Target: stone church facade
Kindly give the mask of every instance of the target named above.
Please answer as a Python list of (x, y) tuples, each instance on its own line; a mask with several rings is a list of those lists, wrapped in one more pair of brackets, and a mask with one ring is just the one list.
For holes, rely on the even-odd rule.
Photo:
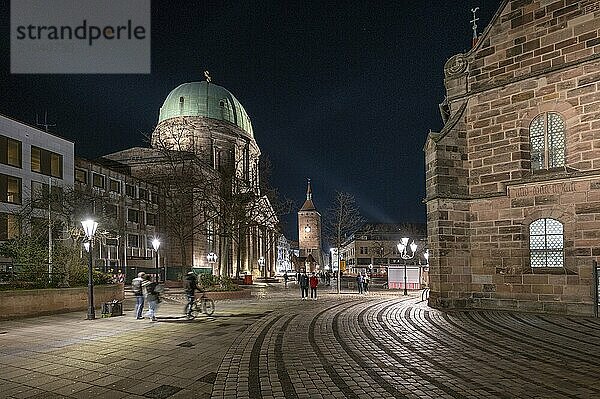
[(137, 178), (155, 181), (160, 190), (159, 215), (160, 224), (165, 233), (163, 249), (164, 262), (173, 270), (178, 269), (183, 273), (190, 268), (209, 270), (216, 275), (238, 276), (242, 274), (251, 274), (256, 277), (273, 275), (275, 271), (278, 234), (277, 230), (278, 218), (267, 196), (261, 192), (259, 177), (260, 150), (256, 142), (250, 118), (242, 105), (232, 93), (220, 86), (204, 81), (181, 84), (170, 92), (160, 109), (158, 124), (152, 134), (150, 147), (134, 147), (106, 155), (102, 158), (124, 166)]
[(501, 5), (474, 47), (467, 53), (454, 55), (444, 66), (446, 97), (440, 108), (445, 125), (439, 133), (429, 132), (425, 147), (428, 235), (430, 258), (430, 305), (439, 308), (484, 308), (587, 315), (593, 315), (595, 307), (593, 265), (600, 253), (600, 1), (506, 0)]

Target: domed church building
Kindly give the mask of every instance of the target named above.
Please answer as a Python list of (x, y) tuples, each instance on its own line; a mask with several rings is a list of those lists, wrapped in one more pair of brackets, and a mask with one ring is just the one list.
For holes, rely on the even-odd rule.
[(230, 91), (207, 81), (183, 83), (169, 93), (160, 109), (157, 125), (152, 134), (150, 148), (135, 147), (104, 156), (104, 158), (125, 168), (134, 176), (157, 182), (161, 188), (159, 203), (159, 222), (166, 237), (160, 237), (164, 242), (161, 246), (169, 278), (176, 279), (175, 272), (191, 268), (201, 268), (218, 275), (237, 275), (247, 273), (256, 276), (268, 276), (274, 273), (277, 237), (275, 230), (278, 220), (268, 199), (260, 192), (259, 179), (260, 150), (255, 140), (251, 120), (243, 106)]

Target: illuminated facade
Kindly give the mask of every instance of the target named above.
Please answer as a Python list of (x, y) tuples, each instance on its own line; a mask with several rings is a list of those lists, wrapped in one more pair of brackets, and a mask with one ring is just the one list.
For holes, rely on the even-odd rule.
[[(166, 202), (158, 207), (167, 234), (165, 248), (168, 264), (184, 269), (191, 267), (210, 269), (215, 274), (237, 275), (241, 273), (250, 273), (256, 276), (275, 274), (278, 236), (274, 230), (278, 220), (268, 199), (260, 193), (258, 167), (260, 151), (255, 139), (251, 122), (244, 108), (230, 92), (219, 86), (205, 81), (182, 84), (170, 92), (160, 110), (158, 123), (152, 135), (150, 148), (133, 148), (110, 154), (104, 157), (128, 165), (133, 175), (142, 178), (155, 176), (167, 198), (180, 205), (180, 211), (170, 209)], [(173, 181), (173, 175), (181, 176), (181, 168), (191, 168), (186, 175), (194, 189), (188, 193), (186, 181)], [(211, 188), (222, 190), (210, 197), (201, 186), (204, 180), (213, 182)], [(248, 198), (253, 199), (243, 205), (245, 211), (239, 212), (239, 202)], [(265, 267), (259, 267), (259, 258), (265, 258)], [(215, 253), (216, 261), (207, 256)]]
[(600, 106), (598, 79), (600, 64), (597, 2), (578, 2), (518, 1), (504, 1), (471, 51), (451, 57), (444, 67), (446, 98), (441, 105), (444, 126), (440, 132), (430, 132), (425, 147), (427, 207), (431, 296), (428, 304), (441, 308), (486, 308), (587, 315), (593, 315), (597, 305), (594, 297), (597, 281), (593, 278), (594, 262), (600, 258), (600, 155), (598, 110)]
[(306, 258), (311, 254), (314, 261), (311, 265), (311, 269), (319, 270), (324, 267), (322, 249), (322, 227), (321, 216), (314, 204), (312, 198), (312, 190), (310, 180), (308, 180), (306, 199), (302, 207), (298, 212), (298, 226), (299, 240), (300, 258)]

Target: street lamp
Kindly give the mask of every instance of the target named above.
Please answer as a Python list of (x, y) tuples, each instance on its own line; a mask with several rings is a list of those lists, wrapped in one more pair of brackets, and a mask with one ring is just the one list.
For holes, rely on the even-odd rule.
[[(407, 269), (406, 260), (411, 259), (414, 257), (417, 248), (417, 244), (413, 240), (409, 247), (408, 243), (410, 239), (406, 237), (403, 237), (400, 242), (397, 246), (402, 259), (404, 260), (404, 296), (408, 295), (407, 290)], [(410, 248), (411, 253), (408, 252), (408, 248)]]
[[(160, 245), (160, 241), (158, 238), (154, 238), (152, 241), (152, 245), (155, 251), (156, 263), (156, 267), (155, 265), (156, 271), (156, 282), (159, 282), (159, 265), (158, 252)], [(166, 280), (166, 275), (165, 278)]]
[(262, 255), (258, 260), (259, 267), (262, 269), (263, 269), (264, 275), (265, 281), (267, 277), (266, 272), (265, 263), (266, 265), (265, 259)]
[(95, 233), (98, 226), (98, 223), (91, 219), (88, 219), (81, 222), (84, 232), (86, 236), (87, 240), (84, 244), (86, 251), (88, 251), (88, 304), (87, 320), (91, 320), (95, 319), (95, 314), (93, 292), (93, 272), (92, 259), (93, 241), (93, 237)]
[(211, 252), (207, 254), (207, 260), (211, 265), (215, 263), (216, 262), (218, 257), (214, 252)]

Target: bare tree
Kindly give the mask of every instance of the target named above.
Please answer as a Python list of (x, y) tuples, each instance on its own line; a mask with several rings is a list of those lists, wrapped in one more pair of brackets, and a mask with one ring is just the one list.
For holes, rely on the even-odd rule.
[[(324, 224), (326, 237), (337, 249), (338, 258), (340, 255), (340, 250), (342, 245), (346, 238), (352, 234), (364, 224), (364, 219), (361, 215), (354, 198), (351, 194), (344, 192), (336, 192), (335, 198), (331, 208), (327, 212), (326, 223)], [(338, 265), (337, 292), (340, 293), (341, 287), (341, 269)]]

